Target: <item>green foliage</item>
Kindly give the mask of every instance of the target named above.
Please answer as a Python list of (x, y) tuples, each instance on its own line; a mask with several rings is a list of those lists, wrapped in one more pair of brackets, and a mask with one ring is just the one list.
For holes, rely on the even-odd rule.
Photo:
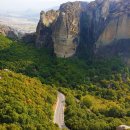
[(120, 60), (115, 58), (116, 59), (110, 60), (112, 59), (104, 60), (97, 60), (90, 62), (86, 61), (76, 58), (70, 59), (72, 58), (66, 59), (57, 58), (54, 56), (50, 55), (49, 50), (43, 49), (45, 48), (37, 49), (31, 45), (27, 45), (23, 43), (19, 43), (15, 41), (12, 41), (2, 36), (0, 36), (0, 45), (2, 46), (0, 50), (0, 68), (3, 69), (7, 68), (16, 72), (20, 72), (32, 77), (38, 77), (43, 83), (50, 84), (55, 84), (59, 86), (75, 88), (80, 85), (84, 84), (88, 84), (91, 82), (95, 83), (95, 84), (104, 79), (113, 79), (112, 76), (114, 72), (115, 74), (117, 70), (118, 71), (120, 72), (123, 65), (121, 64)]
[(110, 110), (108, 112), (108, 116), (121, 118), (125, 116), (126, 114), (124, 110), (120, 108), (116, 107), (114, 107), (110, 108)]
[(81, 102), (82, 105), (88, 107), (89, 109), (92, 105), (92, 98), (88, 96), (85, 97), (84, 96)]
[[(125, 124), (130, 125), (130, 91), (129, 93), (130, 87), (130, 69), (123, 63), (119, 57), (115, 57), (108, 59), (95, 59), (90, 61), (86, 61), (75, 57), (66, 59), (57, 58), (53, 55), (51, 55), (50, 50), (46, 50), (45, 48), (37, 49), (31, 45), (28, 45), (14, 41), (0, 35), (0, 69), (8, 69), (15, 72), (22, 73), (18, 74), (11, 72), (0, 71), (2, 79), (0, 79), (0, 90), (1, 94), (0, 99), (0, 119), (1, 123), (0, 128), (4, 130), (10, 127), (9, 129), (13, 128), (18, 129), (33, 130), (38, 129), (45, 130), (43, 129), (58, 130), (57, 125), (54, 125), (52, 122), (53, 115), (52, 106), (56, 101), (56, 91), (54, 85), (60, 91), (66, 95), (65, 124), (66, 122), (67, 127), (73, 130), (115, 130), (118, 125)], [(28, 77), (22, 75), (23, 74), (27, 75)], [(29, 77), (34, 77), (38, 78), (30, 78)], [(44, 83), (44, 85), (40, 83)]]
[(21, 74), (17, 74), (12, 72), (8, 70), (1, 70), (0, 73), (0, 78), (1, 76), (0, 83), (0, 124), (1, 129), (18, 130), (24, 129), (27, 130), (33, 130), (37, 129), (41, 130), (46, 129), (52, 130), (56, 130), (58, 129), (55, 125), (54, 126), (52, 121), (53, 119), (53, 105), (56, 101), (56, 97), (57, 93), (56, 90), (49, 86), (41, 84), (41, 82), (35, 78), (30, 78)]

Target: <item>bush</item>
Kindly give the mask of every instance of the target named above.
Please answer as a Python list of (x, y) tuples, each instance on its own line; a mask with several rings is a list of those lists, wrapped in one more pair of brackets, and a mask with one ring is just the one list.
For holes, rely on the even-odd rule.
[(108, 116), (113, 117), (123, 118), (126, 114), (126, 113), (123, 109), (115, 107), (111, 107), (113, 108), (110, 108), (108, 112)]
[(92, 101), (91, 97), (87, 96), (86, 96), (82, 98), (81, 103), (82, 106), (85, 106), (89, 108), (92, 106)]

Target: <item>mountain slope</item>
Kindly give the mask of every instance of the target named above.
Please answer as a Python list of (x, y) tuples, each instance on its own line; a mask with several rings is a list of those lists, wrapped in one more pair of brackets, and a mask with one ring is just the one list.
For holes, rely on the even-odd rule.
[[(53, 95), (55, 94), (53, 102), (50, 105), (54, 103), (56, 99), (56, 94), (53, 88), (54, 86), (59, 91), (66, 95), (66, 101), (65, 122), (67, 127), (73, 130), (77, 130), (81, 129), (86, 130), (91, 130), (96, 129), (103, 130), (107, 130), (109, 129), (114, 130), (118, 125), (125, 124), (130, 125), (129, 115), (130, 109), (129, 101), (130, 102), (129, 94), (130, 76), (130, 68), (123, 63), (119, 57), (97, 59), (89, 60), (91, 61), (80, 59), (75, 57), (66, 59), (62, 58), (58, 58), (50, 53), (50, 51), (45, 48), (37, 49), (31, 44), (26, 44), (11, 40), (1, 35), (0, 38), (0, 69), (7, 69), (27, 75), (31, 77), (37, 77), (42, 83), (47, 84), (47, 89), (51, 87), (52, 91), (46, 91)], [(44, 90), (46, 87), (40, 83), (33, 85), (34, 79), (28, 77), (24, 77), (22, 74), (23, 78), (20, 75), (20, 82), (22, 79), (22, 84), (18, 84), (21, 85), (16, 87), (25, 88), (27, 94), (29, 92), (29, 98), (35, 103), (34, 98), (30, 98), (35, 95), (36, 90), (26, 89), (25, 85), (33, 88), (40, 87), (38, 90), (41, 90), (42, 86)], [(17, 83), (17, 79), (19, 81), (17, 74), (12, 74), (12, 72), (6, 72), (0, 71), (6, 74), (9, 79), (10, 84), (7, 81), (7, 86), (12, 87), (13, 83)], [(29, 125), (33, 129), (36, 127), (35, 122), (37, 123), (36, 119), (32, 114), (31, 116), (33, 117)], [(50, 107), (47, 109), (43, 109), (43, 113), (47, 111), (49, 115), (47, 119), (52, 119), (52, 114), (49, 113), (51, 112)], [(2, 98), (6, 99), (6, 91), (2, 92), (7, 88), (1, 89), (2, 93), (3, 93)], [(36, 96), (36, 100), (41, 104), (41, 99)], [(34, 104), (31, 105), (35, 105), (30, 108), (34, 109), (38, 107)], [(2, 75), (0, 81), (5, 80)], [(25, 123), (22, 127), (28, 128)], [(10, 92), (14, 94), (15, 89)], [(40, 115), (38, 119), (41, 124)], [(23, 95), (24, 95), (22, 90), (20, 88), (19, 95), (21, 90)], [(8, 127), (17, 127), (13, 125)], [(4, 120), (1, 115), (0, 119)], [(9, 76), (13, 75), (13, 79)], [(19, 123), (18, 119), (15, 123)], [(55, 129), (55, 125), (51, 127)], [(49, 95), (45, 93), (44, 96)], [(48, 125), (46, 128), (50, 129)], [(6, 123), (5, 126), (10, 124)], [(13, 104), (10, 101), (9, 104)], [(48, 105), (49, 101), (46, 102)], [(10, 105), (14, 108), (16, 107)], [(5, 127), (4, 125), (0, 127)], [(51, 86), (48, 85), (49, 83)], [(10, 93), (7, 94), (10, 95)]]
[(59, 129), (53, 124), (53, 105), (56, 101), (56, 97), (57, 93), (56, 92), (51, 86), (43, 85), (42, 85), (40, 81), (35, 78), (30, 78), (21, 74), (19, 74), (12, 72), (8, 70), (0, 70), (0, 120), (0, 128), (1, 130), (8, 129), (24, 129), (24, 130), (28, 129), (32, 130), (37, 129), (42, 130), (44, 129), (55, 130)]

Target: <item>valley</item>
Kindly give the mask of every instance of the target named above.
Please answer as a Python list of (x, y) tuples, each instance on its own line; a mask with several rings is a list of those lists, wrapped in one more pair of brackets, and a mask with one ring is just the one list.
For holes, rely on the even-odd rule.
[(35, 32), (37, 24), (37, 22), (29, 20), (24, 18), (14, 17), (4, 16), (0, 16), (0, 24), (3, 25), (8, 26), (18, 31), (19, 32), (24, 34), (25, 33), (30, 33)]

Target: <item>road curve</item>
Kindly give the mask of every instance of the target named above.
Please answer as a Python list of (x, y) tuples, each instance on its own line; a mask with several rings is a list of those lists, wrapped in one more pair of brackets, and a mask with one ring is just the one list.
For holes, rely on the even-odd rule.
[(54, 123), (57, 124), (58, 124), (59, 128), (62, 128), (60, 129), (65, 128), (66, 128), (64, 121), (64, 115), (65, 101), (65, 97), (62, 93), (58, 92), (57, 101), (56, 107), (54, 115)]

